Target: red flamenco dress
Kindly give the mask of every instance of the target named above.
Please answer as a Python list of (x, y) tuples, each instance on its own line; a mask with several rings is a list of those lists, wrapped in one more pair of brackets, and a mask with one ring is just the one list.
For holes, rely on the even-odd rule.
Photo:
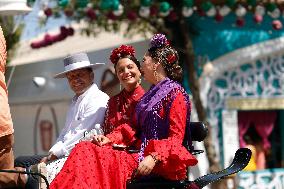
[(127, 180), (131, 178), (133, 171), (137, 168), (139, 163), (148, 155), (154, 153), (159, 157), (160, 161), (155, 166), (151, 174), (165, 177), (165, 178), (174, 180), (179, 179), (184, 179), (186, 176), (186, 167), (195, 165), (197, 161), (182, 145), (186, 124), (189, 124), (190, 110), (190, 104), (188, 96), (180, 85), (167, 78), (151, 88), (142, 98), (138, 104), (136, 110), (137, 124), (132, 126), (125, 124), (117, 127), (114, 131), (107, 135), (112, 141), (112, 143), (121, 143), (122, 140), (126, 145), (135, 145), (140, 152), (131, 154), (126, 151), (121, 151), (112, 149), (111, 145), (108, 145), (100, 147), (90, 142), (81, 142), (73, 149), (62, 170), (53, 181), (50, 186), (51, 189), (64, 189), (68, 188), (85, 189), (126, 189)]
[(143, 88), (139, 85), (139, 86), (134, 89), (134, 90), (129, 92), (124, 89), (118, 94), (110, 98), (108, 102), (105, 119), (104, 123), (103, 130), (105, 134), (108, 134), (113, 131), (117, 127), (125, 124), (129, 125), (133, 125), (133, 116), (135, 113), (135, 108), (137, 104), (138, 103), (145, 92)]

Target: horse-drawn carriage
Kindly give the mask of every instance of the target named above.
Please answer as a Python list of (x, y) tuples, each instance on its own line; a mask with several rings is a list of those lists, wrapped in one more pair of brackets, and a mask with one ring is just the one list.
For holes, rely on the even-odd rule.
[[(153, 189), (157, 188), (170, 189), (195, 189), (202, 188), (207, 185), (211, 183), (224, 178), (228, 176), (238, 172), (245, 168), (249, 161), (251, 156), (251, 151), (246, 148), (239, 148), (236, 152), (233, 160), (231, 164), (226, 168), (217, 172), (212, 173), (199, 177), (193, 181), (187, 180), (189, 179), (183, 180), (177, 180), (173, 181), (158, 177), (151, 177), (136, 179), (129, 180), (127, 184), (127, 189), (149, 189), (149, 188)], [(195, 150), (192, 144), (192, 141), (202, 142), (206, 137), (208, 133), (207, 127), (204, 123), (200, 122), (191, 122), (189, 126), (187, 127), (184, 139), (183, 144), (191, 154), (195, 155), (204, 152), (201, 150)], [(0, 170), (0, 172), (4, 172), (28, 174), (37, 176), (42, 178), (45, 182), (47, 188), (49, 188), (49, 183), (45, 176), (40, 173), (34, 172), (21, 172), (10, 170)]]

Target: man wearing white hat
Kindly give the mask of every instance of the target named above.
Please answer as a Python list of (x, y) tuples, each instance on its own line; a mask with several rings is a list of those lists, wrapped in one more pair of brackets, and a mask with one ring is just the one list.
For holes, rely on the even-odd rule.
[(75, 95), (72, 100), (72, 102), (67, 115), (66, 120), (65, 126), (55, 144), (50, 150), (49, 153), (48, 160), (53, 160), (58, 158), (69, 154), (71, 150), (74, 146), (84, 135), (85, 131), (95, 130), (95, 134), (102, 134), (101, 125), (104, 121), (104, 117), (107, 104), (109, 98), (107, 94), (98, 89), (97, 85), (93, 82), (94, 80), (94, 74), (93, 70), (102, 65), (101, 63), (91, 64), (88, 57), (86, 53), (78, 53), (66, 57), (64, 60), (65, 71), (56, 75), (55, 74), (55, 78), (67, 78), (71, 89), (74, 91)]
[[(77, 53), (66, 57), (63, 59), (65, 71), (55, 75), (54, 78), (67, 78), (70, 87), (76, 95), (73, 98), (67, 114), (65, 125), (56, 142), (50, 150), (48, 156), (42, 156), (38, 155), (32, 156), (26, 156), (18, 157), (15, 161), (17, 165), (31, 165), (41, 162), (46, 162), (59, 159), (65, 156), (68, 156), (74, 146), (83, 138), (85, 133), (92, 131), (93, 134), (102, 134), (101, 124), (103, 123), (106, 108), (109, 97), (108, 95), (101, 91), (94, 82), (94, 70), (103, 64), (101, 63), (91, 64), (86, 53)], [(64, 157), (60, 163), (58, 160), (57, 166), (61, 167), (65, 161)]]

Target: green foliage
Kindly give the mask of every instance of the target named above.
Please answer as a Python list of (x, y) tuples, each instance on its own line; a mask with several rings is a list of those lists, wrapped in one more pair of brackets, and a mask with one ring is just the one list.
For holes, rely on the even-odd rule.
[(9, 62), (13, 57), (15, 53), (16, 48), (21, 36), (23, 28), (24, 28), (24, 24), (20, 24), (19, 26), (16, 26), (15, 22), (13, 17), (0, 17), (0, 22), (6, 41), (8, 55), (7, 60), (7, 65)]

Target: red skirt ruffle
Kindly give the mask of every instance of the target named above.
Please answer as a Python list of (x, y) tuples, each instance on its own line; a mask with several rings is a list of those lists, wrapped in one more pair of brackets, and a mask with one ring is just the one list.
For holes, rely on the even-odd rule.
[(129, 154), (124, 151), (113, 150), (111, 146), (106, 146), (100, 147), (90, 142), (81, 142), (73, 149), (64, 166), (60, 172), (53, 181), (50, 186), (50, 189), (119, 189), (125, 189), (127, 180), (131, 177), (133, 170), (137, 168), (138, 164), (136, 160), (137, 160), (137, 154)]
[(156, 153), (158, 154), (161, 161), (156, 165), (153, 172), (168, 179), (175, 180), (181, 180), (186, 178), (187, 169), (185, 169), (189, 166), (193, 166), (195, 165), (199, 162), (198, 161), (193, 155), (189, 153), (187, 149), (177, 142), (170, 140), (172, 141), (166, 140), (151, 140), (147, 146), (144, 153), (144, 157), (152, 153)]

